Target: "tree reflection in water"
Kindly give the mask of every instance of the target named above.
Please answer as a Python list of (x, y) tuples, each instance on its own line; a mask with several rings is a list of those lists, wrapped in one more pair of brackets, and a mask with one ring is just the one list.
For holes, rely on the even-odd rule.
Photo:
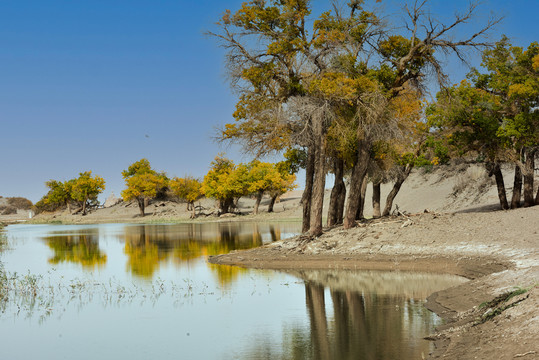
[[(159, 268), (159, 264), (165, 261), (171, 261), (180, 267), (188, 266), (209, 256), (222, 254), (235, 250), (247, 249), (263, 245), (264, 237), (269, 237), (269, 241), (276, 241), (281, 239), (281, 231), (278, 226), (252, 223), (187, 223), (174, 225), (127, 225), (124, 232), (125, 242), (124, 252), (128, 258), (127, 266), (129, 271), (136, 276), (151, 279)], [(237, 267), (217, 266), (209, 264), (210, 268), (214, 271), (221, 285), (226, 285), (232, 282), (243, 270)]]
[(333, 318), (328, 319), (325, 304), (325, 290), (323, 286), (306, 282), (306, 301), (311, 325), (312, 359), (420, 359), (422, 355), (427, 355), (430, 349), (428, 341), (422, 339), (432, 328), (434, 319), (423, 306), (403, 295), (387, 295), (365, 294), (355, 291), (330, 290), (333, 307)]
[(319, 271), (292, 272), (305, 281), (305, 298), (309, 321), (309, 326), (298, 324), (287, 324), (283, 334), (282, 347), (272, 345), (262, 338), (257, 339), (254, 344), (242, 357), (262, 359), (314, 359), (318, 360), (339, 359), (387, 360), (398, 359), (421, 359), (429, 354), (432, 344), (422, 338), (429, 334), (437, 323), (437, 317), (423, 307), (423, 301), (429, 293), (464, 282), (462, 278), (428, 274), (373, 272)]
[(107, 262), (107, 256), (99, 248), (99, 237), (97, 231), (88, 231), (84, 233), (73, 235), (55, 235), (45, 238), (48, 247), (55, 253), (48, 261), (52, 264), (58, 264), (62, 262), (68, 262), (81, 264), (83, 267), (88, 268), (101, 267)]
[[(169, 261), (179, 267), (189, 266), (204, 260), (211, 255), (217, 255), (236, 250), (247, 249), (260, 246), (265, 242), (281, 240), (281, 232), (280, 225), (250, 223), (183, 223), (185, 224), (151, 225), (125, 225), (122, 231), (118, 232), (113, 235), (124, 243), (124, 253), (127, 258), (127, 271), (138, 278), (152, 279), (163, 262)], [(101, 236), (99, 227), (91, 227), (55, 231), (43, 238), (49, 248), (54, 251), (54, 255), (48, 261), (53, 264), (68, 262), (80, 264), (86, 268), (103, 267), (107, 261), (107, 256), (99, 247), (99, 241)], [(216, 275), (220, 284), (225, 286), (233, 281), (244, 270), (235, 267), (208, 265)], [(295, 224), (284, 224), (292, 235), (300, 225)]]

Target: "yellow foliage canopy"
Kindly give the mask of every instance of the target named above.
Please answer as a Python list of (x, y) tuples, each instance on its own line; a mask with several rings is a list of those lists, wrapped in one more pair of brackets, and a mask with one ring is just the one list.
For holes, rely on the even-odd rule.
[(86, 201), (90, 199), (96, 199), (99, 194), (105, 189), (105, 180), (101, 177), (97, 175), (93, 176), (91, 171), (80, 173), (79, 178), (75, 179), (72, 185), (72, 198), (79, 201)]
[(202, 185), (199, 180), (191, 177), (181, 178), (175, 177), (170, 181), (169, 186), (173, 193), (181, 199), (186, 201), (192, 204), (203, 196), (202, 189), (201, 190)]
[(162, 177), (158, 175), (151, 173), (144, 173), (140, 174), (136, 174), (126, 179), (127, 188), (120, 193), (125, 201), (129, 201), (134, 199), (147, 198), (152, 198), (156, 196), (158, 190), (166, 186), (166, 180)]
[(268, 191), (272, 193), (281, 194), (293, 189), (297, 186), (294, 184), (296, 177), (292, 174), (284, 174), (279, 172), (275, 164), (262, 162), (256, 160), (251, 163), (248, 178), (248, 192), (253, 194), (258, 193), (262, 193)]

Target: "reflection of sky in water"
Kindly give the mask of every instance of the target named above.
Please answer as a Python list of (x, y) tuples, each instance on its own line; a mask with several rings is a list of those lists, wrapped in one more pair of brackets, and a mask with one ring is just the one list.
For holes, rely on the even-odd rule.
[[(43, 274), (44, 289), (54, 288), (53, 301), (47, 293), (35, 302), (33, 313), (30, 304), (15, 299), (0, 317), (0, 336), (3, 340), (0, 355), (1, 359), (58, 358), (94, 359), (98, 358), (167, 359), (259, 358), (264, 359), (396, 358), (420, 358), (428, 353), (431, 345), (423, 340), (438, 320), (421, 306), (425, 294), (461, 282), (459, 278), (405, 273), (316, 271), (284, 273), (252, 270), (206, 264), (205, 256), (259, 245), (298, 232), (300, 225), (291, 223), (273, 224), (220, 223), (216, 224), (131, 225), (114, 224), (83, 226), (20, 225), (7, 227), (7, 236), (12, 249), (2, 254), (1, 259), (9, 272)], [(72, 289), (71, 284), (82, 284), (80, 288)], [(16, 316), (17, 306), (21, 306), (21, 313)]]

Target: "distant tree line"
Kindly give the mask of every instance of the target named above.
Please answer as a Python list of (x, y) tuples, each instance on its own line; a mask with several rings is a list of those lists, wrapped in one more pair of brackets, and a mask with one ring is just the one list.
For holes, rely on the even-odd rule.
[(35, 204), (38, 211), (54, 211), (59, 209), (65, 207), (71, 212), (72, 208), (76, 207), (76, 213), (80, 212), (85, 216), (88, 209), (98, 206), (98, 195), (105, 190), (105, 180), (97, 175), (92, 175), (92, 171), (80, 172), (79, 177), (65, 181), (49, 180), (45, 184), (50, 190)]
[[(187, 210), (191, 212), (191, 217), (195, 217), (195, 202), (204, 196), (217, 199), (220, 213), (229, 213), (235, 208), (240, 197), (251, 196), (255, 198), (254, 214), (258, 213), (262, 197), (267, 194), (270, 198), (268, 212), (272, 212), (274, 203), (279, 196), (296, 187), (294, 171), (298, 168), (289, 160), (273, 164), (254, 160), (247, 164), (237, 164), (219, 154), (212, 163), (208, 174), (201, 180), (188, 176), (181, 178), (177, 177), (169, 178), (165, 172), (159, 172), (153, 169), (147, 159), (142, 159), (132, 164), (122, 172), (126, 187), (121, 194), (124, 201), (136, 201), (141, 216), (145, 216), (145, 208), (152, 199), (171, 199), (185, 201), (187, 205)], [(66, 181), (50, 180), (45, 183), (49, 190), (36, 205), (38, 211), (54, 211), (67, 208), (69, 212), (86, 214), (87, 209), (98, 207), (98, 196), (105, 188), (105, 182), (100, 176), (94, 176), (89, 172), (80, 173), (78, 178)]]

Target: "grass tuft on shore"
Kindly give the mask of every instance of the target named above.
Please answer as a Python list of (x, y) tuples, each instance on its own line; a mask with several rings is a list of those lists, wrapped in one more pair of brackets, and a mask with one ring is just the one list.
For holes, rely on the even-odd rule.
[(504, 311), (517, 305), (528, 298), (528, 296), (515, 300), (517, 301), (510, 302), (510, 300), (518, 296), (526, 293), (534, 287), (525, 288), (517, 287), (514, 290), (506, 292), (500, 295), (489, 301), (481, 303), (478, 308), (481, 309), (488, 308), (480, 317), (475, 324), (476, 325), (482, 324), (490, 320), (499, 315)]

